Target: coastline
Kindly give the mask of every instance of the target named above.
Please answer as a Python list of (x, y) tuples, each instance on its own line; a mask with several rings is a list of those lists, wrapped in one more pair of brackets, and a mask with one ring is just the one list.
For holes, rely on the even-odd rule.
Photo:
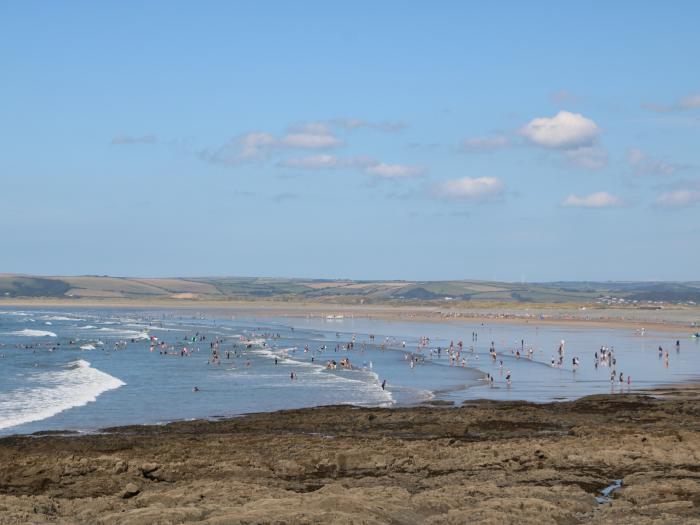
[[(182, 421), (160, 426), (131, 426), (106, 429), (102, 434), (77, 436), (65, 435), (17, 436), (0, 439), (0, 523), (135, 523), (188, 521), (214, 523), (402, 523), (554, 523), (687, 522), (700, 518), (700, 480), (697, 475), (697, 460), (700, 456), (700, 402), (697, 395), (658, 399), (643, 394), (590, 396), (572, 402), (546, 403), (472, 401), (460, 407), (370, 408), (335, 406), (257, 414), (216, 421)], [(620, 478), (623, 485), (607, 500), (596, 502), (602, 490)]]
[(281, 317), (298, 318), (315, 317), (322, 318), (328, 315), (341, 315), (345, 318), (371, 318), (392, 321), (468, 323), (521, 324), (543, 326), (556, 326), (569, 325), (578, 327), (627, 329), (634, 330), (644, 329), (676, 334), (680, 337), (688, 336), (700, 330), (700, 326), (690, 326), (694, 322), (700, 325), (700, 308), (669, 308), (658, 310), (623, 308), (587, 308), (552, 305), (506, 306), (502, 305), (488, 306), (419, 306), (376, 304), (364, 305), (314, 302), (250, 301), (195, 301), (151, 299), (145, 300), (126, 299), (82, 300), (58, 299), (14, 299), (0, 298), (0, 308), (95, 308), (172, 310), (181, 312), (204, 313), (213, 317)]

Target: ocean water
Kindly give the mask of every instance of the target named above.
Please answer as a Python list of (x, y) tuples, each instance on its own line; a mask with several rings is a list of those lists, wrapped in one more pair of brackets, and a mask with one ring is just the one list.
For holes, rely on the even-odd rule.
[[(473, 398), (521, 399), (539, 402), (576, 398), (587, 394), (623, 392), (697, 379), (700, 374), (700, 344), (686, 335), (648, 332), (643, 335), (627, 329), (587, 328), (492, 323), (425, 323), (366, 319), (284, 318), (216, 318), (193, 312), (111, 309), (51, 310), (4, 310), (0, 310), (0, 435), (51, 430), (75, 430), (89, 432), (116, 425), (158, 423), (184, 419), (224, 417), (248, 413), (333, 404), (372, 406), (395, 406), (415, 404), (434, 399), (458, 402)], [(603, 346), (613, 348), (616, 362), (600, 362), (596, 368), (594, 354)], [(350, 359), (353, 369), (327, 369), (328, 361)], [(455, 356), (459, 341), (464, 342), (459, 357), (451, 363), (447, 350), (452, 342)], [(564, 340), (563, 366), (550, 365)], [(211, 345), (216, 341), (220, 360), (213, 362)], [(492, 343), (498, 355), (494, 362), (489, 353)], [(421, 337), (430, 337), (429, 343), (419, 347)], [(580, 365), (574, 370), (572, 358), (579, 357)], [(493, 375), (493, 384), (484, 381), (485, 374)], [(609, 381), (614, 368), (616, 381)], [(523, 348), (520, 359), (515, 350)], [(623, 384), (616, 378), (623, 373)], [(511, 383), (505, 381), (510, 371)]]

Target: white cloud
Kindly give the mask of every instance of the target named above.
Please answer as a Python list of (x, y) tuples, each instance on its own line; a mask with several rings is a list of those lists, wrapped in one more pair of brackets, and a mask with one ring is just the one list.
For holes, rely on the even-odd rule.
[(318, 124), (317, 126), (293, 132), (288, 133), (281, 139), (280, 143), (288, 147), (304, 149), (326, 149), (340, 146), (344, 143), (333, 134), (322, 124)]
[(146, 144), (153, 144), (157, 142), (157, 137), (153, 134), (145, 134), (147, 135), (140, 136), (118, 135), (112, 138), (111, 144), (116, 145)]
[(579, 114), (566, 111), (561, 111), (553, 117), (547, 117), (535, 118), (521, 128), (520, 133), (535, 144), (546, 148), (557, 149), (569, 149), (592, 145), (598, 137), (601, 131), (594, 121)]
[(620, 200), (616, 197), (606, 192), (597, 192), (581, 197), (574, 195), (570, 195), (562, 202), (562, 206), (567, 207), (592, 208), (606, 208), (620, 206), (621, 204)]
[(302, 158), (292, 159), (287, 159), (279, 162), (278, 165), (285, 167), (311, 169), (329, 169), (338, 167), (340, 163), (340, 159), (333, 155), (322, 154), (320, 155), (315, 155)]
[(655, 206), (661, 208), (680, 208), (689, 206), (700, 202), (700, 190), (692, 189), (676, 189), (678, 190), (669, 191), (661, 193), (656, 199), (654, 203)]
[(632, 148), (628, 152), (627, 159), (630, 166), (636, 175), (654, 175), (671, 176), (684, 167), (679, 164), (651, 158), (641, 150)]
[(201, 159), (209, 162), (233, 165), (252, 160), (263, 158), (277, 142), (273, 136), (264, 132), (252, 132), (233, 139), (215, 151), (203, 150), (198, 154)]
[(500, 179), (493, 177), (481, 177), (477, 178), (467, 177), (463, 177), (457, 179), (447, 180), (437, 184), (434, 188), (434, 192), (437, 196), (449, 198), (462, 199), (486, 199), (500, 196), (505, 191), (505, 185)]
[(323, 122), (311, 122), (291, 128), (280, 140), (280, 144), (291, 148), (308, 149), (326, 149), (340, 146), (344, 143), (333, 134), (327, 123)]
[(565, 151), (566, 158), (571, 164), (588, 169), (597, 170), (606, 166), (608, 162), (608, 152), (602, 148), (589, 146)]
[(243, 159), (259, 157), (268, 148), (276, 144), (276, 139), (270, 134), (262, 132), (255, 132), (244, 135), (239, 139), (240, 147), (239, 157)]
[(419, 166), (415, 166), (398, 164), (393, 164), (379, 163), (368, 167), (364, 170), (367, 174), (383, 178), (402, 178), (422, 175), (425, 171), (425, 169)]
[(220, 163), (233, 165), (248, 161), (265, 158), (273, 148), (286, 147), (296, 149), (326, 149), (339, 146), (344, 143), (333, 134), (326, 124), (322, 122), (312, 122), (290, 129), (282, 138), (278, 138), (269, 133), (260, 131), (248, 133), (233, 139), (219, 149), (214, 151), (204, 150), (199, 152), (199, 157), (210, 162)]
[(691, 110), (700, 108), (700, 93), (694, 93), (680, 99), (669, 105), (657, 104), (653, 103), (643, 104), (642, 107), (649, 110), (659, 112), (663, 112), (680, 111)]
[(487, 151), (502, 148), (508, 146), (510, 142), (506, 136), (500, 135), (494, 135), (496, 136), (484, 137), (475, 137), (463, 140), (461, 144), (462, 149), (469, 152), (474, 152)]
[(328, 154), (319, 154), (300, 158), (286, 159), (277, 163), (278, 167), (312, 170), (350, 169), (359, 170), (368, 175), (384, 179), (398, 179), (419, 176), (425, 173), (425, 168), (420, 166), (401, 164), (391, 164), (380, 162), (373, 158), (366, 156), (344, 157)]
[(277, 163), (278, 166), (289, 168), (312, 169), (354, 168), (361, 169), (370, 166), (377, 165), (378, 161), (372, 157), (360, 156), (345, 158), (329, 154), (318, 154), (300, 158), (286, 159)]
[[(234, 165), (249, 161), (266, 159), (273, 150), (282, 151), (286, 149), (315, 150), (326, 150), (343, 146), (344, 142), (334, 133), (334, 128), (339, 127), (350, 129), (365, 127), (385, 131), (396, 131), (407, 126), (402, 122), (374, 122), (358, 119), (335, 119), (331, 120), (308, 122), (288, 128), (284, 134), (276, 136), (260, 130), (237, 137), (215, 150), (202, 150), (198, 152), (199, 158), (209, 162)], [(414, 176), (422, 174), (425, 169), (415, 166), (384, 164), (370, 157), (359, 157), (344, 158), (333, 155), (320, 154), (283, 160), (276, 163), (280, 167), (312, 169), (354, 168), (379, 177), (390, 178)], [(129, 138), (119, 138), (120, 142), (128, 143)]]

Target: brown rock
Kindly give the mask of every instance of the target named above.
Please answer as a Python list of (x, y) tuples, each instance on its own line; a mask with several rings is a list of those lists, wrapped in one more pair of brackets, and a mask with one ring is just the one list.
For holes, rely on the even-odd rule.
[(123, 491), (122, 490), (121, 496), (123, 499), (127, 499), (136, 496), (140, 491), (139, 487), (135, 484), (134, 483), (131, 483), (127, 484)]

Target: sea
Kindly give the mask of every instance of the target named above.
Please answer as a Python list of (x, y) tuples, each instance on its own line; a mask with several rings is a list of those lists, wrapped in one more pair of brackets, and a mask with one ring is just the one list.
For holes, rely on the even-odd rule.
[[(340, 404), (376, 407), (412, 406), (428, 402), (454, 402), (476, 399), (515, 400), (542, 402), (569, 400), (592, 394), (631, 392), (695, 380), (700, 377), (700, 345), (689, 330), (676, 333), (624, 328), (594, 327), (496, 322), (412, 322), (331, 315), (320, 317), (244, 317), (204, 312), (125, 309), (5, 309), (0, 309), (0, 435), (58, 431), (92, 433), (120, 425), (161, 424), (178, 420), (225, 418), (251, 413)], [(611, 357), (601, 360), (601, 347)]]

